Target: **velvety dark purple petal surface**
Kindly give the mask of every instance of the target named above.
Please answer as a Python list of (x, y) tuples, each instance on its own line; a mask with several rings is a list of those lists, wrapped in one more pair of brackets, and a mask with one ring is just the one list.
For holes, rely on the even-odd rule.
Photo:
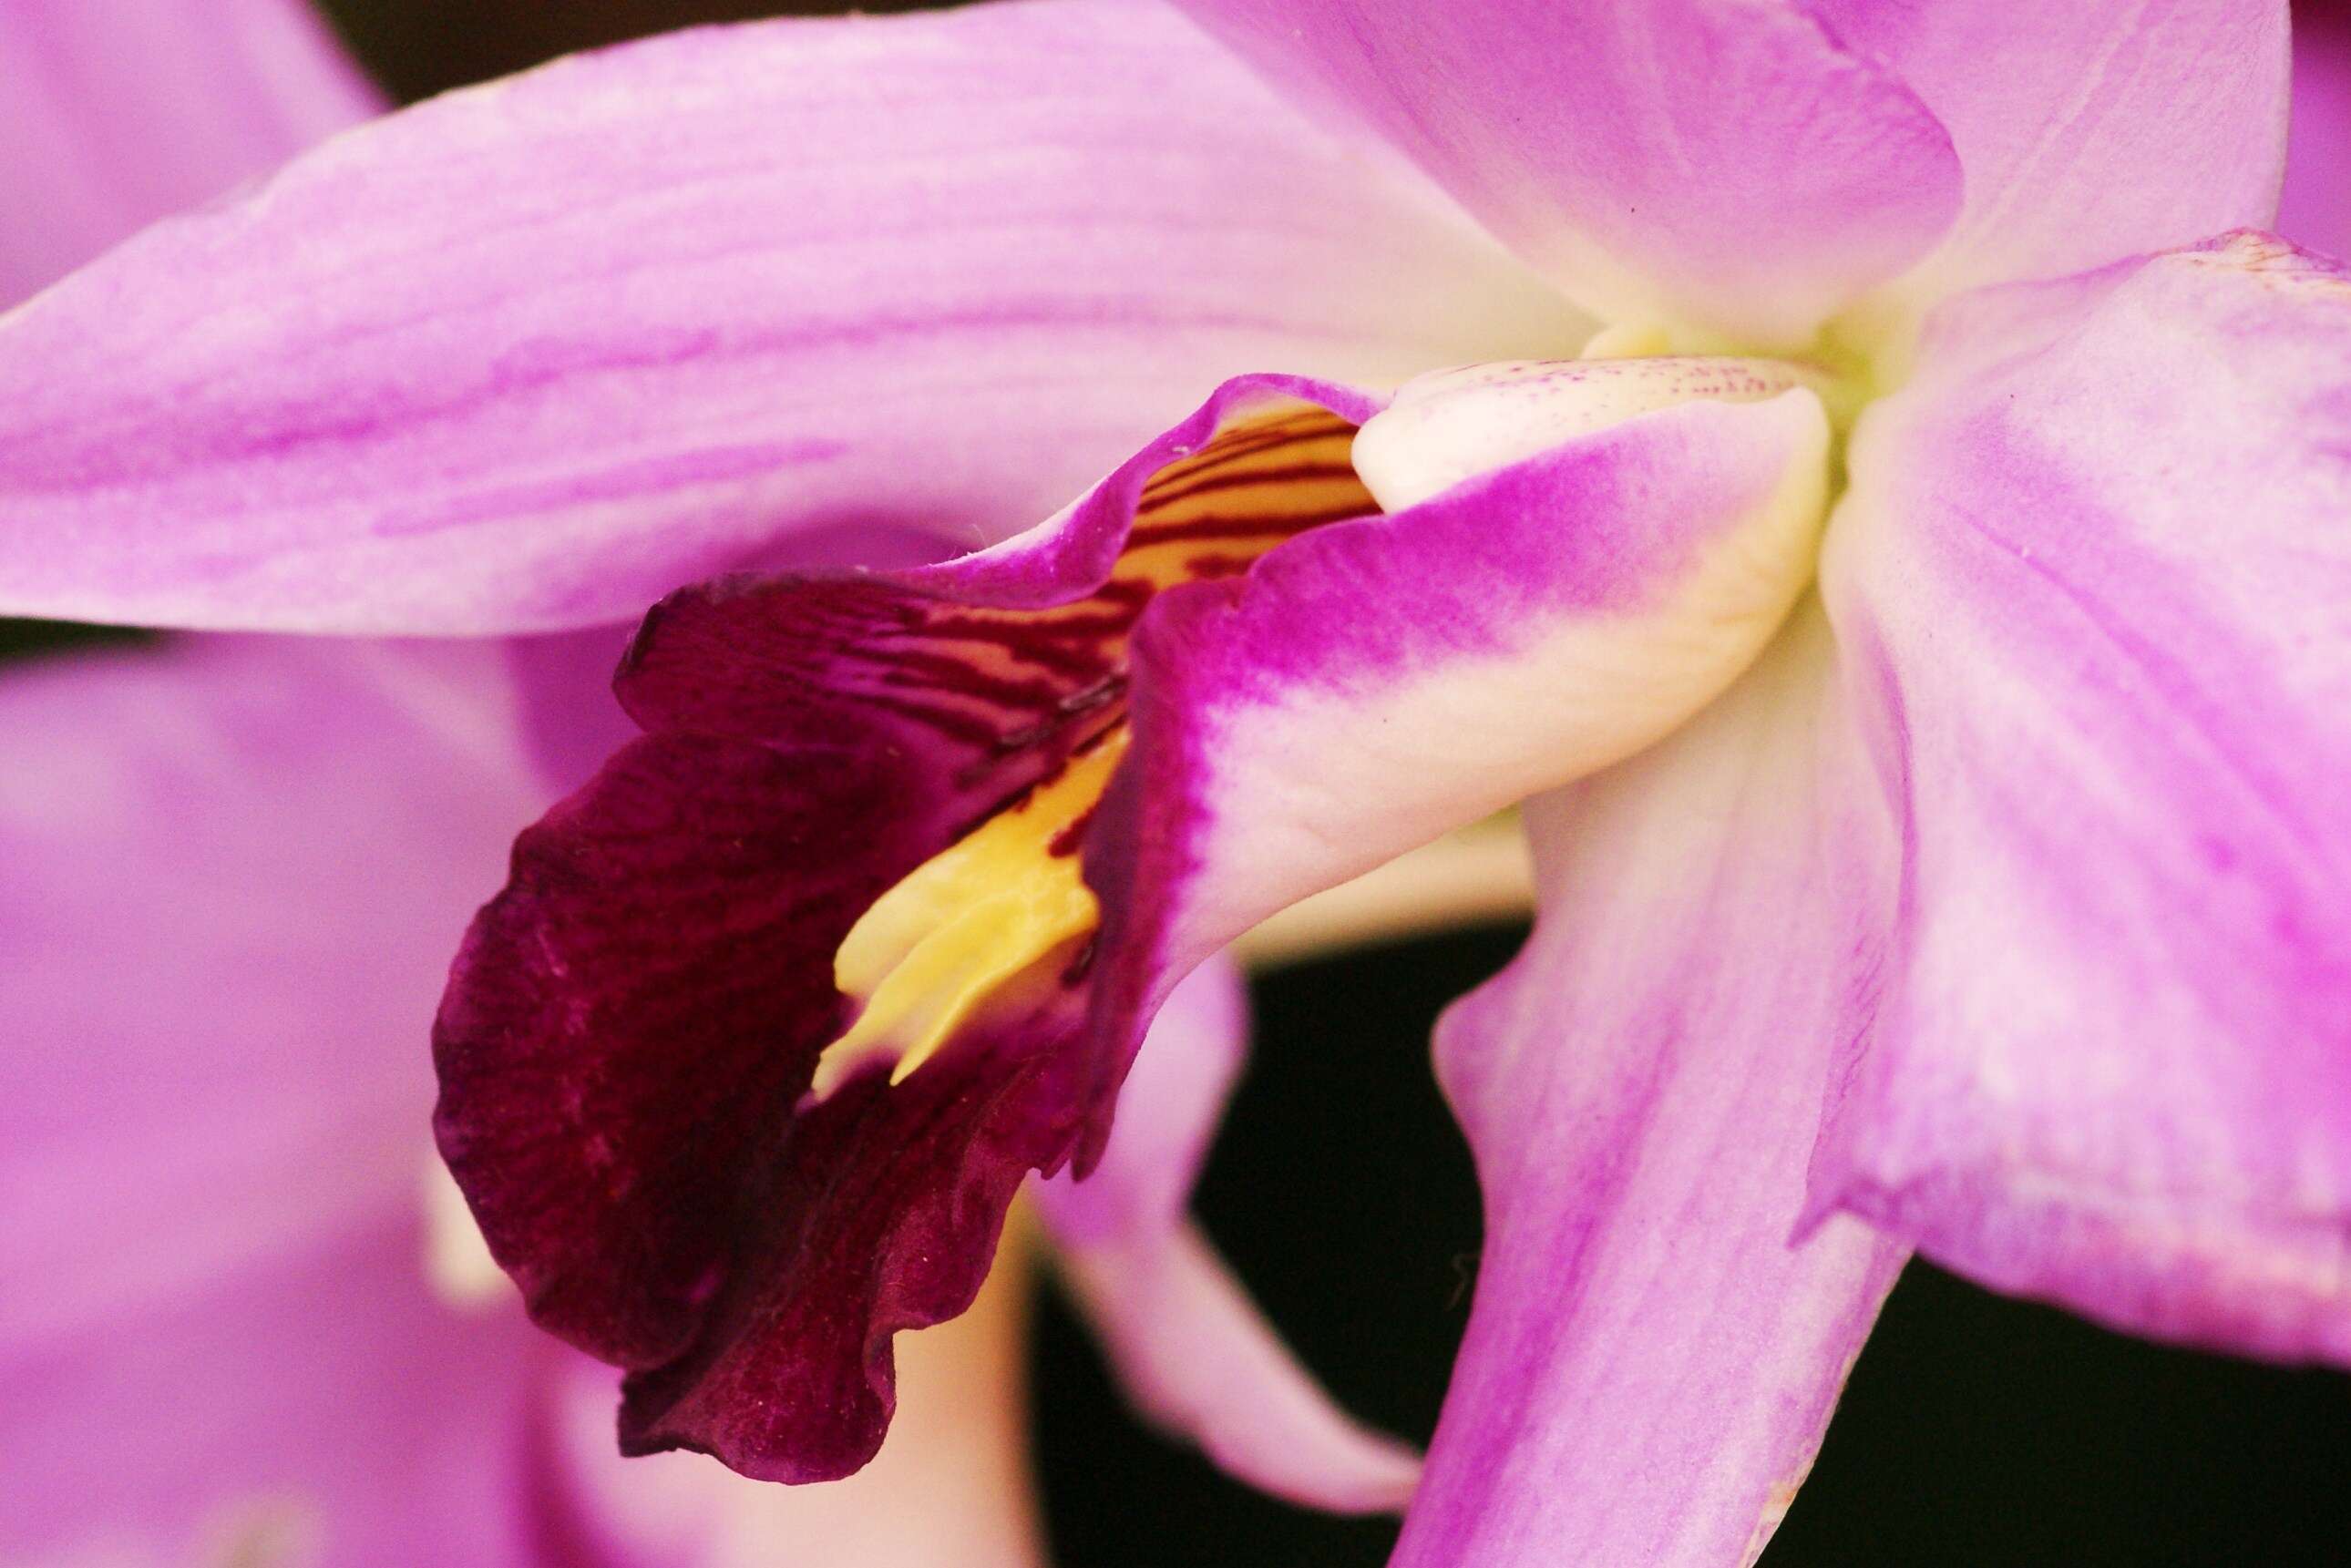
[(552, 1457), (567, 1476), (599, 1568), (608, 1561), (637, 1568), (1028, 1568), (1044, 1563), (1043, 1529), (1029, 1463), (1025, 1390), (1032, 1267), (1027, 1248), (1013, 1245), (967, 1313), (935, 1331), (900, 1341), (894, 1355), (900, 1409), (879, 1455), (858, 1475), (818, 1487), (783, 1487), (737, 1477), (695, 1454), (618, 1457), (613, 1443), (614, 1378), (609, 1369), (569, 1354), (556, 1401)]
[(306, 0), (7, 0), (0, 19), (0, 307), (14, 303), (149, 223), (209, 200), (326, 136), (378, 112), (381, 103)]
[(158, 227), (0, 326), (0, 612), (204, 626), (477, 633), (554, 629), (626, 618), (681, 582), (763, 562), (775, 541), (803, 530), (890, 522), (970, 547), (1044, 517), (1237, 370), (1256, 362), (1378, 381), (1500, 351), (1571, 352), (1583, 330), (1557, 299), (1407, 174), (1316, 131), (1179, 17), (1105, 0), (1031, 0), (943, 15), (765, 23), (653, 38), (429, 102), (340, 138), (230, 204)]
[(1000, 1037), (968, 1030), (954, 1055), (893, 1086), (877, 1068), (789, 1119), (789, 1138), (739, 1211), (735, 1265), (705, 1305), (695, 1343), (682, 1355), (634, 1375), (625, 1383), (620, 1430), (624, 1453), (694, 1448), (763, 1480), (802, 1481), (839, 1479), (873, 1458), (897, 1403), (892, 1339), (901, 1330), (926, 1328), (965, 1312), (987, 1278), (1009, 1203), (1029, 1171), (1055, 1163), (1070, 1142), (1074, 1091), (1053, 1075), (1057, 1050), (1077, 1032), (1075, 1010), (1058, 1016), (1019, 1015)]
[[(509, 886), (481, 915), (460, 956), (436, 1032), (442, 1145), (492, 1242), (543, 1324), (632, 1371), (624, 1437), (632, 1447), (700, 1446), (752, 1474), (800, 1480), (846, 1473), (872, 1455), (890, 1413), (890, 1335), (960, 1312), (984, 1275), (1005, 1206), (1028, 1169), (1058, 1166), (1104, 1092), (1071, 1063), (1081, 990), (1060, 987), (986, 1027), (894, 1089), (872, 1074), (804, 1105), (817, 1058), (850, 1021), (832, 959), (852, 924), (882, 893), (1097, 739), (1123, 711), (1124, 639), (1154, 591), (1149, 578), (1115, 577), (1138, 507), (1189, 570), (1259, 534), (1274, 539), (1316, 517), (1234, 516), (1210, 439), (1226, 422), (1294, 412), (1305, 383), (1276, 378), (1233, 384), (1050, 526), (962, 562), (896, 572), (730, 579), (675, 595), (649, 616), (620, 674), (621, 697), (647, 733), (517, 843)], [(1302, 450), (1343, 447), (1348, 423), (1310, 410)], [(1245, 460), (1284, 466), (1288, 444), (1255, 431)], [(1193, 477), (1151, 486), (1171, 462), (1189, 456)], [(1360, 413), (1372, 405), (1335, 387), (1323, 399)], [(1348, 482), (1348, 512), (1370, 503)]]
[[(1051, 521), (979, 555), (899, 572), (726, 578), (673, 596), (646, 619), (617, 686), (645, 735), (517, 844), (512, 880), (469, 936), (440, 1020), (443, 1149), (540, 1322), (632, 1372), (623, 1428), (632, 1447), (702, 1447), (752, 1474), (802, 1480), (846, 1472), (873, 1452), (890, 1409), (889, 1336), (957, 1312), (978, 1285), (1004, 1206), (1025, 1170), (1095, 1166), (1118, 1087), (1165, 989), (1252, 918), (1525, 793), (1624, 757), (1721, 690), (1757, 654), (1808, 578), (1826, 475), (1827, 423), (1809, 392), (1679, 405), (1544, 451), (1382, 519), (1349, 464), (1350, 437), (1378, 401), (1323, 382), (1241, 378)], [(1123, 723), (1134, 747), (1072, 845), (1105, 906), (1100, 936), (1035, 993), (1014, 997), (894, 1088), (874, 1071), (807, 1101), (817, 1059), (850, 1022), (832, 956), (874, 898)], [(1155, 1286), (1131, 1306), (1254, 1348), (1245, 1305), (1190, 1253), (1161, 1249)], [(1664, 649), (1677, 657), (1639, 682), (1637, 713), (1593, 683)]]
[(1819, 1205), (1867, 1216), (1954, 1269), (2133, 1331), (2281, 1357), (2351, 1357), (2351, 277), (2264, 235), (2245, 235), (2061, 281), (1969, 296), (1930, 323), (1917, 382), (1865, 417), (1852, 453), (1853, 492), (1831, 528), (1828, 596), (1907, 845), (1896, 977), (1815, 1173)]
[[(461, 954), (437, 1031), (443, 1150), (482, 1218), (495, 1251), (513, 1270), (541, 1321), (620, 1364), (648, 1365), (680, 1353), (745, 1204), (746, 1146), (785, 1127), (819, 1051), (847, 1021), (831, 978), (831, 952), (862, 909), (925, 853), (901, 844), (895, 808), (919, 824), (923, 808), (875, 767), (810, 769), (758, 746), (690, 735), (642, 738), (517, 844), (509, 888), (482, 916)], [(822, 881), (808, 873), (815, 842), (866, 841), (899, 852), (878, 871), (854, 864)], [(582, 1210), (605, 1221), (580, 1228)]]
[(1542, 902), (1535, 936), (1510, 970), (1448, 1012), (1437, 1031), (1439, 1075), (1476, 1152), (1487, 1217), (1475, 1301), (1426, 1473), (1395, 1561), (1403, 1568), (1543, 1568), (1566, 1563), (1717, 1568), (1754, 1560), (1807, 1470), (1841, 1385), (1904, 1254), (1848, 1218), (1795, 1242), (1808, 1163), (1839, 1049), (1867, 1021), (1891, 909), (1896, 843), (1838, 691), (1818, 611), (1808, 609), (1761, 665), (1688, 728), (1619, 768), (1529, 805)]
[[(503, 639), (499, 643), (512, 677), (516, 699), (515, 720), (532, 756), (559, 792), (567, 792), (586, 782), (611, 755), (639, 733), (613, 696), (612, 676), (633, 635), (634, 626), (615, 624)], [(760, 564), (778, 570), (807, 570), (844, 568), (893, 569), (934, 562), (953, 552), (951, 546), (931, 534), (878, 524), (803, 531), (778, 542)]]
[(1959, 207), (1960, 167), (1944, 129), (1903, 83), (1868, 53), (1845, 48), (1808, 6), (1780, 0), (1645, 0), (1645, 4), (1581, 5), (1525, 0), (1182, 0), (1185, 7), (1303, 100), (1330, 99), (1420, 163), (1472, 213), (1588, 308), (1608, 319), (1682, 321), (1754, 345), (1800, 342), (1840, 304), (1927, 253)]

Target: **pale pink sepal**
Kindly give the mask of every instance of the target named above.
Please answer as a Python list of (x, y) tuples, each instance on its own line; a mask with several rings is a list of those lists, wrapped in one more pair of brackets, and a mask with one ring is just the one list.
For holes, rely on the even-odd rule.
[(2063, 280), (1969, 296), (1929, 322), (1916, 381), (1864, 420), (1824, 570), (1829, 602), (1905, 844), (1904, 895), (1886, 997), (1815, 1171), (1817, 1208), (1863, 1214), (1949, 1266), (2001, 1290), (2055, 1301), (2125, 1330), (2277, 1357), (2351, 1360), (2351, 277), (2265, 235), (2243, 235)]
[(1424, 1480), (1395, 1560), (1400, 1568), (1548, 1568), (1562, 1563), (1707, 1568), (1751, 1563), (1793, 1496), (1905, 1249), (1845, 1219), (1795, 1239), (1808, 1163), (1838, 1049), (1868, 1017), (1896, 848), (1833, 683), (1833, 659), (1814, 610), (1741, 685), (1680, 735), (1608, 774), (1529, 805), (1542, 902), (1535, 936), (1509, 970), (1447, 1013), (1437, 1036), (1439, 1074), (1476, 1152), (1488, 1218), (1474, 1305)]

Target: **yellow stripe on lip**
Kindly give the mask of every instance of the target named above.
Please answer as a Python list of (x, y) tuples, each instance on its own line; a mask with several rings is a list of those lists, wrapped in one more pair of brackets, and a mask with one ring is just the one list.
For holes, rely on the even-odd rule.
[[(873, 1059), (895, 1059), (891, 1082), (901, 1082), (948, 1044), (992, 998), (1023, 1001), (1061, 977), (1100, 922), (1097, 904), (1081, 878), (1077, 850), (1085, 821), (1126, 747), (1123, 700), (1128, 638), (1155, 595), (1177, 585), (1240, 576), (1268, 551), (1307, 529), (1379, 510), (1349, 461), (1356, 427), (1337, 413), (1284, 398), (1223, 425), (1205, 444), (1162, 465), (1142, 487), (1116, 570), (1094, 594), (1046, 609), (959, 608), (939, 612), (915, 652), (970, 672), (973, 681), (923, 694), (932, 711), (955, 721), (1019, 720), (1007, 744), (1067, 746), (1076, 725), (1101, 734), (1032, 791), (914, 871), (866, 911), (836, 950), (834, 983), (862, 1008), (849, 1030), (821, 1053), (811, 1086), (822, 1095)], [(1059, 706), (1004, 706), (987, 694), (991, 686), (1025, 689), (1057, 682)], [(892, 690), (901, 702), (920, 682)]]
[(851, 930), (835, 956), (835, 983), (842, 992), (865, 1003), (854, 1024), (820, 1056), (812, 1087), (823, 1095), (869, 1060), (895, 1054), (891, 1083), (900, 1083), (944, 1047), (982, 1003), (1092, 932), (1099, 920), (1098, 903), (1083, 883), (1074, 840), (1126, 748), (1127, 732), (1123, 724), (1023, 799), (915, 870), (878, 899)]

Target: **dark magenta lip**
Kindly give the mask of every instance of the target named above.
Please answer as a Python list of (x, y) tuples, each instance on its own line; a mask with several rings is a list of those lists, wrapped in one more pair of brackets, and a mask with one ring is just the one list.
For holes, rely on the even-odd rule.
[[(1152, 476), (1207, 445), (1219, 426), (1302, 384), (1265, 377), (1232, 383), (1050, 528), (964, 561), (894, 571), (728, 577), (674, 593), (647, 615), (621, 665), (615, 690), (643, 734), (517, 842), (508, 885), (477, 917), (456, 963), (435, 1030), (440, 1145), (491, 1244), (542, 1326), (628, 1371), (621, 1433), (628, 1452), (695, 1448), (763, 1479), (811, 1480), (848, 1474), (877, 1450), (894, 1400), (890, 1336), (960, 1312), (984, 1281), (1006, 1209), (1022, 1179), (1095, 1146), (1146, 1017), (1098, 1004), (1102, 945), (1084, 946), (1054, 988), (1017, 1016), (991, 1016), (895, 1089), (871, 1068), (820, 1100), (807, 1093), (818, 1056), (846, 1027), (849, 1004), (832, 986), (832, 957), (853, 922), (883, 891), (1123, 721), (1129, 700), (1126, 642), (1158, 601), (1158, 583), (1118, 574), (1128, 543), (1196, 543), (1198, 575), (1228, 578), (1249, 563), (1220, 545), (1318, 527), (1324, 515), (1193, 517), (1146, 539)], [(1093, 866), (1104, 819), (1095, 815), (1072, 844), (1098, 883), (1117, 883)], [(1179, 499), (1217, 495), (1211, 474), (1176, 487)]]

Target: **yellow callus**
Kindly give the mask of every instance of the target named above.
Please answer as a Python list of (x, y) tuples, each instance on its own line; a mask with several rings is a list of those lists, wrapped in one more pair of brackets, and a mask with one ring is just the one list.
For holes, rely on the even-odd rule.
[(854, 1023), (820, 1059), (813, 1088), (822, 1094), (874, 1056), (895, 1055), (891, 1082), (898, 1084), (940, 1050), (981, 1004), (1092, 931), (1100, 915), (1096, 901), (1081, 878), (1080, 859), (1069, 839), (1095, 804), (1125, 748), (1127, 733), (1121, 726), (1026, 797), (913, 872), (877, 900), (847, 935), (835, 956), (835, 984), (864, 1005)]

